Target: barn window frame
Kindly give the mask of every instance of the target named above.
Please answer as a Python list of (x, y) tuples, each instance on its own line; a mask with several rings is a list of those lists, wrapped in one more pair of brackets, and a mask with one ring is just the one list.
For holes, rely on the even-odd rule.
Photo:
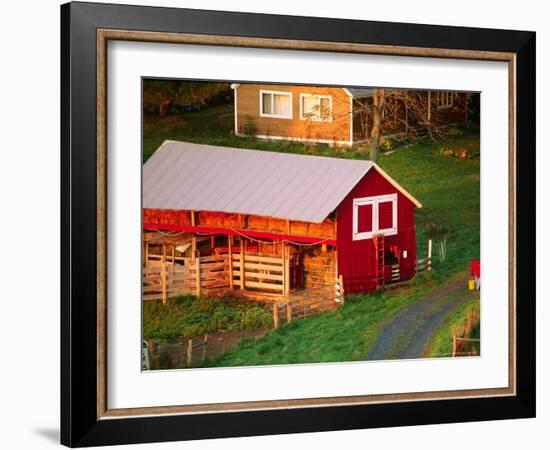
[[(320, 122), (332, 122), (332, 104), (333, 104), (331, 95), (322, 95), (316, 94), (300, 93), (300, 119), (304, 121), (306, 120)], [(307, 98), (313, 98), (318, 100), (318, 115), (310, 113), (305, 113), (308, 115), (304, 115), (304, 99)], [(329, 112), (328, 117), (322, 117), (321, 110), (321, 99), (329, 99)]]
[[(264, 90), (260, 90), (259, 101), (259, 109), (260, 117), (274, 118), (283, 119), (293, 119), (293, 97), (292, 92), (284, 91)], [(263, 102), (264, 94), (271, 95), (271, 111), (273, 111), (274, 100), (273, 100), (276, 95), (280, 96), (284, 96), (289, 98), (290, 105), (288, 114), (284, 114), (264, 113), (264, 107)]]
[(453, 107), (454, 93), (453, 91), (438, 91), (436, 97), (436, 108), (439, 109), (444, 109), (451, 108)]
[[(397, 193), (383, 195), (357, 198), (353, 199), (353, 221), (352, 240), (361, 240), (370, 239), (376, 235), (392, 236), (397, 234), (398, 220), (398, 206)], [(372, 205), (372, 230), (367, 232), (359, 232), (359, 207), (367, 205)], [(392, 227), (388, 228), (380, 229), (379, 224), (379, 203), (392, 202)]]

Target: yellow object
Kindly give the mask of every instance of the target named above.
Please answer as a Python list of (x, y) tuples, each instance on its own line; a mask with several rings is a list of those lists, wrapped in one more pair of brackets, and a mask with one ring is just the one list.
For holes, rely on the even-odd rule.
[(469, 279), (468, 282), (468, 286), (469, 290), (474, 290), (475, 286), (475, 282), (474, 279)]
[(326, 244), (322, 244), (322, 253), (326, 253), (327, 252), (327, 248)]

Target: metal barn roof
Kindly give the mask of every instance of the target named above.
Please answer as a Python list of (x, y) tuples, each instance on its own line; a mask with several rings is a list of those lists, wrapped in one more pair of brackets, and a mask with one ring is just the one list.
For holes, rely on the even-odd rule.
[[(323, 221), (340, 203), (365, 174), (374, 166), (380, 170), (373, 162), (240, 149), (166, 140), (143, 166), (143, 208), (206, 211), (248, 214), (319, 223)], [(400, 189), (398, 185), (385, 174), (380, 172)], [(420, 204), (404, 191), (415, 203)]]

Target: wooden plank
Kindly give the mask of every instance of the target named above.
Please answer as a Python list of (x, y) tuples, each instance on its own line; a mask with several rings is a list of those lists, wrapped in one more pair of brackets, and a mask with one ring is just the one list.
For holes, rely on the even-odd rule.
[[(240, 260), (239, 264), (240, 268), (240, 273), (243, 274), (245, 270), (244, 267), (245, 259), (244, 252), (243, 239), (241, 236), (240, 241)], [(244, 280), (244, 276), (240, 276), (240, 288), (243, 289), (245, 288)], [(241, 219), (242, 221), (242, 215), (241, 217), (240, 215)]]
[(246, 271), (245, 274), (245, 278), (265, 279), (266, 280), (279, 281), (283, 282), (284, 281), (284, 277), (280, 274), (275, 274), (263, 273)]
[(230, 288), (233, 288), (233, 271), (232, 256), (233, 236), (229, 235), (227, 239), (228, 239), (228, 253), (229, 265), (228, 263), (229, 269), (229, 280)]
[(196, 295), (199, 296), (200, 296), (201, 281), (200, 276), (200, 258), (197, 258), (196, 261), (196, 286)]
[(250, 253), (246, 255), (246, 259), (249, 261), (256, 262), (264, 262), (270, 264), (283, 264), (283, 257), (263, 256), (265, 255), (250, 254)]
[(257, 282), (249, 281), (245, 280), (245, 287), (257, 288), (268, 289), (283, 291), (283, 286), (278, 284), (268, 283)]
[(273, 317), (274, 327), (276, 330), (279, 326), (279, 318), (278, 307), (276, 303), (274, 303), (273, 306)]
[(247, 260), (244, 264), (245, 270), (249, 269), (250, 270), (260, 270), (260, 269), (269, 271), (274, 272), (283, 272), (283, 265), (277, 266), (265, 264), (257, 263), (249, 263), (247, 258)]

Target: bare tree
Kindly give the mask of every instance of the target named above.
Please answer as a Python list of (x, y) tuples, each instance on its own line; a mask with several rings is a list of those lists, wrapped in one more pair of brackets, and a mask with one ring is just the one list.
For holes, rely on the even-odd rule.
[[(369, 159), (377, 161), (382, 135), (394, 134), (396, 139), (408, 139), (417, 133), (424, 134), (434, 141), (443, 134), (443, 129), (436, 115), (431, 114), (433, 105), (431, 92), (423, 91), (378, 88), (372, 90), (371, 96), (365, 99), (355, 100), (353, 114), (355, 118), (358, 114), (366, 124), (368, 122), (368, 147)], [(405, 130), (405, 132), (395, 133), (396, 130)]]

